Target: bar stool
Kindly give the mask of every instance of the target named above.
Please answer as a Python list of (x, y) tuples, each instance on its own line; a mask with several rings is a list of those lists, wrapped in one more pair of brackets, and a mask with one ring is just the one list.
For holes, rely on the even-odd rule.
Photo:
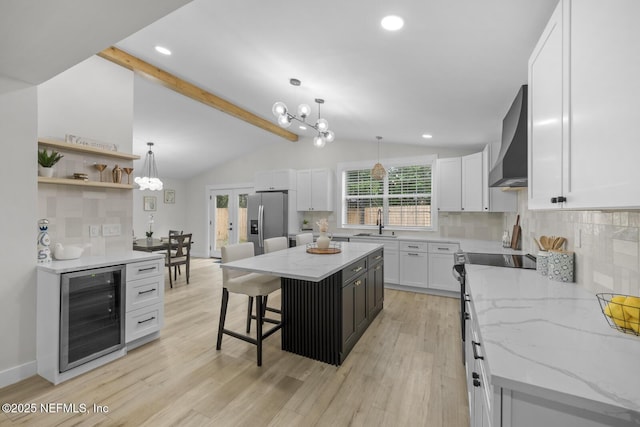
[(302, 233), (297, 235), (296, 236), (296, 246), (298, 246), (305, 245), (309, 243), (313, 243), (313, 234), (311, 233)]
[[(275, 276), (230, 270), (223, 268), (223, 292), (216, 349), (221, 350), (223, 333), (258, 346), (257, 347), (257, 366), (262, 366), (262, 341), (282, 327), (282, 322), (277, 320), (264, 317), (264, 311), (263, 306), (265, 297), (280, 288), (280, 278)], [(229, 296), (229, 292), (248, 295), (251, 301), (256, 298), (256, 309), (257, 331), (255, 339), (224, 328)], [(248, 242), (222, 247), (222, 264), (254, 256), (254, 246), (252, 242)], [(272, 323), (276, 326), (263, 333), (263, 322)]]

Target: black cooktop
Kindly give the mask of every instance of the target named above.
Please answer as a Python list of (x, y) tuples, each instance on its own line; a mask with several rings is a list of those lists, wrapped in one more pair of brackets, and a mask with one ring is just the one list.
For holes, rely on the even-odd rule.
[(472, 264), (505, 267), (531, 269), (536, 269), (536, 260), (534, 256), (530, 255), (491, 254), (485, 253), (465, 253), (465, 264)]

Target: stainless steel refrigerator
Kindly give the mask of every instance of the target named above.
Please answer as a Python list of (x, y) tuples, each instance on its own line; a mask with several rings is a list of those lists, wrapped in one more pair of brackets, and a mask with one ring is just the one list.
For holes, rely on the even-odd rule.
[(284, 192), (266, 192), (248, 196), (247, 210), (248, 241), (253, 242), (256, 256), (264, 253), (264, 239), (288, 235), (288, 194)]

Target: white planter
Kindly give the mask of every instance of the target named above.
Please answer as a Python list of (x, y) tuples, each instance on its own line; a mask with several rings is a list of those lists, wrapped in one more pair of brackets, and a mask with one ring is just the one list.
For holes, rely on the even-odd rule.
[(54, 173), (54, 168), (52, 167), (44, 167), (39, 165), (38, 168), (38, 172), (39, 176), (45, 177), (49, 177), (49, 178), (53, 177)]

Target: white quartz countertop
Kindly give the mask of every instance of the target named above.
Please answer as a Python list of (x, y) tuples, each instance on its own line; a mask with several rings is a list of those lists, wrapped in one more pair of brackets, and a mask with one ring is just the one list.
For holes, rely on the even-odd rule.
[(317, 282), (341, 270), (345, 267), (363, 258), (379, 249), (382, 245), (374, 243), (351, 243), (343, 242), (341, 246), (341, 252), (337, 254), (322, 255), (318, 254), (310, 254), (306, 252), (306, 246), (300, 246), (227, 263), (221, 264), (221, 268), (226, 268), (251, 272), (262, 273), (287, 278)]
[(489, 366), (492, 384), (584, 408), (617, 415), (640, 423), (640, 390), (638, 386), (640, 375), (640, 337), (623, 333), (611, 328), (603, 316), (596, 295), (579, 286), (552, 281), (532, 270), (466, 265), (468, 290), (471, 294), (480, 331), (481, 347)]
[(96, 256), (87, 256), (72, 260), (56, 261), (55, 260), (50, 263), (44, 264), (37, 264), (37, 268), (40, 270), (59, 274), (69, 272), (108, 266), (155, 259), (164, 258), (164, 254), (135, 251), (126, 251), (121, 253), (108, 255)]

